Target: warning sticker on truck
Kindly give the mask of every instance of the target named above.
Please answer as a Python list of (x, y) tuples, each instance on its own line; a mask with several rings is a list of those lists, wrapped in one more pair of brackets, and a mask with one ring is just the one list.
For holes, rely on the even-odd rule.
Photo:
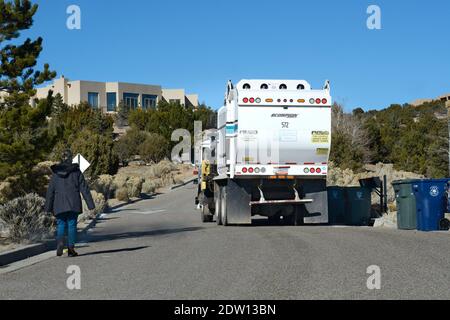
[(329, 149), (327, 148), (317, 148), (316, 151), (316, 155), (328, 155)]
[(312, 131), (312, 143), (329, 143), (329, 131)]

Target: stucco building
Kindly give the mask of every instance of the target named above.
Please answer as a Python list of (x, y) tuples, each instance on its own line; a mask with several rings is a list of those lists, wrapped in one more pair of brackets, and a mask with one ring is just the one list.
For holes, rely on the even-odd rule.
[(83, 102), (87, 102), (95, 108), (99, 108), (104, 112), (115, 112), (118, 104), (122, 101), (126, 105), (133, 109), (138, 108), (146, 109), (155, 108), (158, 102), (162, 100), (169, 102), (176, 102), (182, 105), (198, 107), (198, 96), (195, 94), (186, 94), (184, 89), (164, 89), (159, 85), (136, 84), (119, 82), (107, 82), (85, 81), (79, 80), (71, 81), (63, 76), (44, 88), (37, 88), (36, 98), (46, 98), (51, 89), (55, 95), (59, 93), (62, 97), (64, 102), (69, 105), (75, 105)]

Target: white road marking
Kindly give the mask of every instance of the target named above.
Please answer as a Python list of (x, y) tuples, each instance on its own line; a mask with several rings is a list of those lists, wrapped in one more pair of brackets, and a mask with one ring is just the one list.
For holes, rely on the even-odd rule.
[(143, 211), (139, 211), (127, 212), (130, 214), (140, 214), (145, 215), (158, 213), (167, 211), (165, 209), (161, 209), (159, 210), (155, 210)]

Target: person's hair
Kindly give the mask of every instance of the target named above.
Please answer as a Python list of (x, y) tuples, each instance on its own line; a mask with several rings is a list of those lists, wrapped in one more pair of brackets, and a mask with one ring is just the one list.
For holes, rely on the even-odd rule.
[(73, 155), (70, 149), (66, 149), (62, 152), (61, 157), (62, 164), (63, 163), (72, 163)]

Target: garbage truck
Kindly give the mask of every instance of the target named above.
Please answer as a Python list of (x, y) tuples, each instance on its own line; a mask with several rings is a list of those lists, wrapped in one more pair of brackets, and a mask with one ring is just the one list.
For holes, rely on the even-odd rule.
[(313, 90), (306, 80), (255, 80), (243, 79), (235, 85), (229, 80), (225, 93), (224, 106), (218, 110), (216, 155), (217, 171), (212, 179), (214, 188), (214, 214), (216, 222), (221, 225), (247, 225), (252, 223), (252, 217), (256, 215), (266, 217), (272, 225), (280, 223), (294, 225), (328, 223), (328, 213), (326, 181), (331, 141), (331, 116), (332, 98), (330, 94), (330, 82), (327, 80), (322, 88)]
[(212, 222), (215, 211), (214, 192), (214, 183), (213, 179), (217, 176), (216, 151), (216, 146), (217, 130), (213, 129), (209, 129), (200, 133), (200, 137), (196, 141), (194, 148), (195, 155), (194, 156), (194, 160), (196, 171), (198, 175), (197, 184), (198, 184), (197, 195), (195, 199), (195, 202), (198, 206), (201, 212), (201, 222)]

